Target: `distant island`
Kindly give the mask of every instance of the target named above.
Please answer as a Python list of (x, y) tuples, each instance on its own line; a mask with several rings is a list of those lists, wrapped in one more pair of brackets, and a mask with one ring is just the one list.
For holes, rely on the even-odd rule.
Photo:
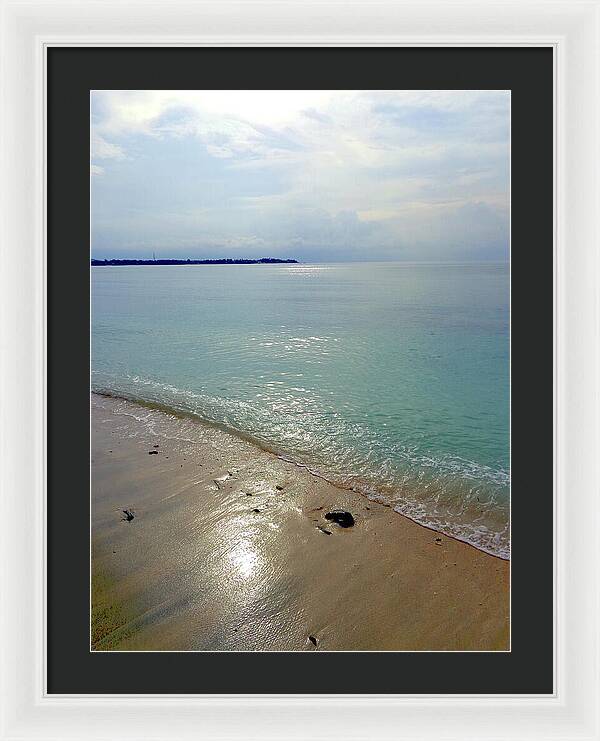
[(147, 260), (133, 259), (115, 259), (105, 260), (91, 259), (91, 266), (117, 266), (140, 265), (208, 265), (223, 264), (230, 265), (253, 264), (282, 264), (297, 263), (298, 261), (294, 259), (264, 258), (256, 259), (239, 259), (223, 258), (221, 259), (152, 259)]

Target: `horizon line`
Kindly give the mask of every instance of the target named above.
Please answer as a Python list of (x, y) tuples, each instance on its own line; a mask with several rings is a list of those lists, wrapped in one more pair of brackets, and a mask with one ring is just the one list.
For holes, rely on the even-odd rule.
[(179, 262), (183, 263), (190, 262), (202, 263), (219, 262), (243, 262), (250, 263), (269, 262), (307, 264), (348, 263), (379, 263), (396, 262), (410, 264), (510, 264), (511, 259), (474, 259), (470, 260), (464, 259), (450, 260), (434, 259), (430, 260), (426, 259), (421, 260), (393, 258), (359, 259), (338, 259), (322, 260), (281, 257), (233, 257), (229, 258), (221, 257), (216, 258), (200, 257), (168, 257), (161, 258), (125, 257), (90, 257), (90, 262), (109, 262), (114, 261), (125, 262), (154, 263)]

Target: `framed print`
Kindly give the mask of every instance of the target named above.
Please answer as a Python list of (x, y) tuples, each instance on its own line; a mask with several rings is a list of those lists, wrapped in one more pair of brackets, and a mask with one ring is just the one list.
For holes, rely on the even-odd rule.
[(13, 3), (3, 7), (3, 288), (3, 567), (3, 738), (95, 737), (218, 738), (465, 738), (597, 738), (598, 553), (595, 450), (598, 439), (597, 273), (598, 3), (556, 4), (542, 19), (536, 5), (497, 9), (493, 4), (361, 7), (248, 4), (103, 7), (84, 3), (77, 18), (60, 5)]

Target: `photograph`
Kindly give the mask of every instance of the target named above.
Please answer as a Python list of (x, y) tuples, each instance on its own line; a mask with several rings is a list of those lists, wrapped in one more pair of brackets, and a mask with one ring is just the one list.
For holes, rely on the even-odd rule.
[(89, 583), (89, 651), (98, 652), (511, 652), (511, 90), (101, 90), (90, 90), (90, 460)]
[(62, 4), (57, 0), (0, 0), (0, 92), (0, 213), (0, 569), (0, 741), (129, 740), (330, 741), (600, 741), (600, 589), (599, 572), (600, 326), (600, 176), (600, 0), (544, 0), (540, 3), (444, 2), (356, 3), (341, 12), (338, 0), (223, 3), (193, 1)]

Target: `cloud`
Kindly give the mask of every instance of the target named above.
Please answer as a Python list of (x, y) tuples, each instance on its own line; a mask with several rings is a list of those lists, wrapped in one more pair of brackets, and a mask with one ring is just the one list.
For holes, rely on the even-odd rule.
[(93, 159), (124, 159), (125, 155), (123, 149), (119, 146), (113, 143), (106, 141), (101, 135), (93, 131), (91, 149), (91, 154)]
[(94, 180), (92, 191), (92, 251), (98, 257), (156, 250), (164, 255), (213, 255), (217, 249), (237, 257), (254, 251), (303, 259), (506, 259), (508, 253), (509, 195), (509, 92), (500, 91), (338, 91), (118, 91), (92, 93), (92, 172), (103, 176)]

